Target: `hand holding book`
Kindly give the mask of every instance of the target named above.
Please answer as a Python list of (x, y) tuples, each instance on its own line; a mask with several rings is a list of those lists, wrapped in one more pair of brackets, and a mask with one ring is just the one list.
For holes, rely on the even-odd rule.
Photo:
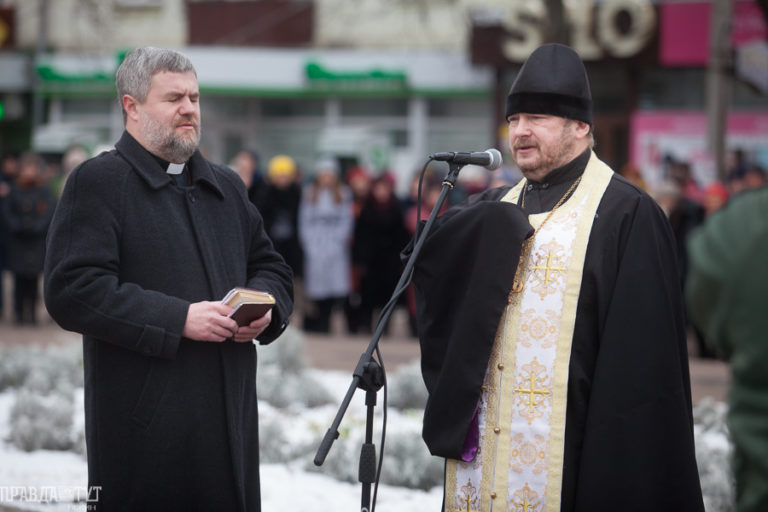
[(275, 304), (275, 299), (271, 294), (256, 290), (240, 287), (235, 287), (222, 299), (222, 303), (233, 308), (228, 316), (236, 321), (239, 326), (246, 326), (255, 320), (264, 316)]

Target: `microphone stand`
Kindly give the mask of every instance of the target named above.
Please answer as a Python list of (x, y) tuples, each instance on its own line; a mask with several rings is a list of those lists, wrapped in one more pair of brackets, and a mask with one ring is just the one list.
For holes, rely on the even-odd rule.
[(392, 307), (384, 308), (373, 335), (366, 350), (361, 356), (353, 374), (353, 379), (334, 419), (326, 433), (316, 453), (314, 464), (320, 467), (324, 462), (332, 444), (339, 436), (338, 428), (357, 388), (366, 390), (366, 404), (367, 408), (365, 441), (361, 449), (358, 478), (362, 485), (361, 512), (370, 512), (371, 492), (371, 484), (377, 480), (376, 455), (375, 446), (373, 442), (373, 419), (377, 392), (384, 384), (384, 370), (373, 358), (373, 353), (377, 348), (381, 336), (394, 308), (394, 302), (403, 292), (425, 240), (449, 191), (453, 189), (460, 170), (466, 164), (449, 162), (449, 171), (442, 183), (442, 190), (424, 227), (419, 234), (416, 242), (390, 300)]

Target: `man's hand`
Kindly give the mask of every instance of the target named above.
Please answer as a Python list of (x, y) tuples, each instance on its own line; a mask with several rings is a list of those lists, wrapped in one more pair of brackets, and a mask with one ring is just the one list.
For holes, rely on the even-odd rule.
[(233, 308), (218, 302), (212, 302), (204, 301), (190, 304), (188, 311), (185, 325), (183, 330), (182, 335), (190, 339), (199, 341), (220, 342), (233, 337), (238, 330), (238, 324), (232, 319), (227, 317)]
[(234, 336), (234, 340), (237, 342), (249, 342), (256, 338), (268, 327), (271, 322), (272, 311), (270, 310), (263, 316), (255, 320), (246, 326), (239, 327)]

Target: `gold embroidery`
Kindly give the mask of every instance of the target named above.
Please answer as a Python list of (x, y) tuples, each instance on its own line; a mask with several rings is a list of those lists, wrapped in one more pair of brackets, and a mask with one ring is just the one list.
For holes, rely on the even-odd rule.
[(511, 438), (511, 452), (510, 469), (517, 473), (522, 473), (525, 467), (530, 467), (532, 473), (536, 475), (540, 474), (546, 470), (547, 455), (549, 450), (549, 444), (548, 439), (544, 436), (539, 434), (535, 434), (532, 439), (526, 439), (523, 433), (518, 433)]
[(479, 498), (476, 487), (472, 485), (471, 478), (467, 483), (467, 484), (461, 487), (460, 491), (462, 494), (461, 498), (457, 496), (457, 505), (459, 512), (477, 512), (477, 508), (471, 508), (479, 506)]
[(539, 497), (538, 493), (532, 490), (527, 482), (522, 489), (515, 491), (509, 500), (509, 510), (516, 512), (538, 512), (543, 510), (543, 503)]
[(532, 280), (535, 284), (533, 290), (540, 296), (542, 300), (548, 295), (557, 292), (563, 285), (566, 268), (567, 258), (565, 254), (565, 247), (559, 244), (554, 239), (548, 243), (541, 246), (535, 255), (536, 263), (531, 269), (531, 274)]
[(526, 347), (533, 347), (532, 340), (540, 347), (544, 349), (550, 348), (556, 344), (557, 338), (557, 325), (559, 321), (559, 315), (556, 311), (549, 309), (545, 311), (546, 316), (537, 316), (537, 311), (532, 308), (528, 308), (522, 313), (520, 329), (521, 333), (520, 344)]
[[(574, 182), (554, 206), (547, 215), (539, 226), (535, 228), (533, 233), (530, 237), (523, 241), (521, 253), (518, 262), (512, 288), (512, 293), (519, 293), (523, 288), (523, 283), (525, 280), (520, 278), (525, 273), (524, 264), (527, 260), (528, 249), (532, 246), (535, 238), (538, 232), (542, 227), (555, 213), (558, 209), (578, 186), (581, 181), (583, 174), (574, 181)], [(525, 189), (522, 187), (522, 195), (521, 208), (525, 209)]]
[[(543, 417), (545, 411), (538, 406), (545, 405), (548, 399), (551, 403), (551, 394), (548, 388), (552, 385), (549, 379), (545, 381), (547, 377), (546, 373), (547, 367), (543, 366), (534, 358), (531, 363), (522, 365), (521, 368), (527, 375), (525, 377), (521, 375), (517, 377), (517, 387), (513, 391), (517, 394), (518, 398), (517, 402), (519, 414), (527, 419), (530, 425), (535, 418)], [(542, 388), (536, 388), (537, 382), (541, 382)], [(525, 384), (529, 384), (529, 388), (524, 388)]]
[(552, 272), (560, 273), (566, 270), (566, 268), (561, 266), (554, 266), (552, 263), (552, 251), (547, 251), (546, 265), (538, 264), (531, 268), (535, 271), (542, 270), (544, 271), (543, 279), (545, 286), (550, 282), (556, 280), (552, 276)]

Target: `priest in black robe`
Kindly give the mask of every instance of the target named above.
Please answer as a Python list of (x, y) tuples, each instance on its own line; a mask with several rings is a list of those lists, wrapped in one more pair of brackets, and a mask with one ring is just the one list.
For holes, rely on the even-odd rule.
[[(508, 96), (506, 114), (510, 123), (509, 150), (526, 178), (515, 187), (495, 188), (479, 194), (443, 215), (426, 241), (415, 271), (423, 375), (429, 394), (422, 432), (431, 453), (447, 459), (444, 510), (501, 510), (624, 511), (703, 511), (703, 505), (695, 457), (690, 384), (683, 309), (673, 239), (666, 217), (651, 197), (601, 163), (592, 150), (592, 103), (588, 79), (580, 58), (567, 46), (551, 44), (538, 48), (521, 68)], [(524, 356), (525, 328), (521, 300), (539, 301), (533, 290), (557, 287), (560, 274), (563, 303), (573, 302), (572, 313), (546, 310), (554, 318), (548, 329), (568, 334), (556, 341), (566, 346), (563, 365), (552, 362), (553, 376), (545, 368), (536, 374), (511, 376)], [(534, 253), (546, 244), (558, 244), (563, 228), (581, 212), (583, 237), (581, 257), (563, 250), (561, 267), (552, 260), (536, 260)], [(515, 426), (535, 427), (543, 421), (544, 430), (534, 430), (533, 437), (546, 440), (534, 451)], [(509, 383), (526, 381), (530, 375), (530, 390)], [(557, 381), (562, 382), (562, 397), (557, 398)], [(557, 403), (562, 407), (561, 419), (556, 418)], [(533, 413), (521, 422), (517, 414)], [(513, 421), (505, 422), (504, 410)]]

